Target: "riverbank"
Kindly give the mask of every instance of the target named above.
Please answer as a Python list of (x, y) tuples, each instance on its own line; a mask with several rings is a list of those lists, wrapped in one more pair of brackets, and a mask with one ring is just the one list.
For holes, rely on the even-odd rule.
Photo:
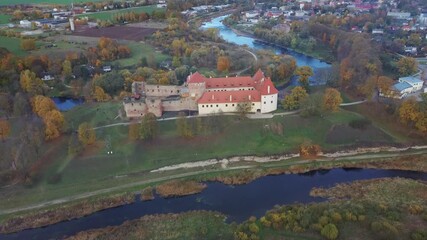
[[(240, 224), (229, 224), (225, 222), (225, 215), (217, 212), (203, 211), (192, 211), (176, 214), (166, 214), (147, 216), (126, 222), (118, 226), (90, 230), (81, 232), (67, 239), (72, 240), (113, 239), (231, 239), (250, 239), (244, 237), (252, 236), (251, 239), (274, 239), (278, 236), (288, 239), (320, 239), (324, 237), (331, 239), (354, 239), (355, 233), (363, 240), (390, 239), (422, 239), (426, 234), (427, 223), (426, 206), (427, 199), (425, 195), (427, 184), (410, 179), (396, 178), (379, 178), (381, 179), (364, 180), (346, 184), (340, 184), (330, 188), (322, 189), (320, 194), (317, 188), (312, 189), (313, 195), (324, 197), (334, 196), (331, 201), (308, 204), (294, 204), (274, 207), (259, 218), (251, 217), (246, 221)], [(327, 231), (323, 229), (334, 229)]]
[[(382, 157), (381, 153), (379, 154), (380, 158), (365, 154), (356, 156), (349, 156), (334, 160), (328, 159), (306, 160), (299, 160), (295, 162), (282, 161), (266, 162), (253, 162), (252, 166), (246, 164), (233, 167), (232, 163), (225, 169), (221, 167), (199, 172), (195, 175), (190, 175), (186, 177), (178, 177), (179, 181), (175, 180), (170, 183), (164, 183), (156, 186), (164, 186), (164, 191), (160, 190), (159, 193), (166, 197), (187, 195), (199, 192), (206, 188), (206, 185), (199, 182), (205, 182), (218, 181), (230, 185), (245, 184), (265, 176), (272, 175), (304, 173), (319, 169), (348, 168), (399, 169), (411, 171), (427, 172), (427, 155), (412, 152), (412, 154), (405, 156)], [(115, 193), (110, 196), (108, 195), (101, 196), (95, 200), (91, 199), (75, 203), (71, 200), (68, 204), (57, 207), (57, 205), (51, 206), (44, 210), (36, 210), (29, 214), (24, 212), (4, 216), (1, 222), (2, 226), (1, 230), (3, 233), (20, 231), (24, 229), (40, 227), (67, 220), (82, 217), (101, 210), (128, 204), (133, 202), (135, 193), (134, 189), (141, 189), (139, 184), (131, 188), (123, 188), (122, 191), (129, 191), (122, 195)], [(141, 200), (154, 200), (153, 187), (147, 187), (142, 191)], [(176, 172), (171, 171), (171, 179)], [(150, 186), (157, 185), (153, 181)]]

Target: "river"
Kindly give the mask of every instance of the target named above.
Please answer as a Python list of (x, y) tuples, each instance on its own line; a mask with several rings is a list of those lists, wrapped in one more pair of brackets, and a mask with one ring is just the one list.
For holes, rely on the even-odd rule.
[(6, 235), (0, 235), (0, 239), (8, 240), (15, 239), (56, 239), (72, 235), (85, 230), (119, 225), (128, 220), (136, 219), (148, 214), (171, 213), (177, 213), (192, 210), (210, 210), (222, 212), (228, 216), (228, 221), (242, 222), (252, 216), (260, 217), (268, 210), (279, 204), (306, 203), (323, 201), (323, 199), (310, 197), (309, 192), (314, 187), (331, 187), (335, 184), (344, 182), (385, 177), (402, 177), (423, 180), (427, 180), (427, 174), (409, 171), (362, 169), (335, 169), (314, 171), (303, 174), (287, 174), (263, 177), (245, 185), (231, 186), (216, 182), (207, 183), (208, 187), (201, 193), (183, 197), (166, 199), (156, 196), (155, 200), (145, 202), (137, 201), (131, 204), (105, 210), (80, 218), (51, 225), (46, 227), (26, 230), (17, 233)]
[[(292, 50), (290, 49), (261, 44), (255, 41), (255, 39), (249, 36), (242, 36), (237, 34), (230, 28), (226, 26), (221, 21), (229, 15), (214, 18), (209, 21), (202, 24), (201, 29), (216, 28), (219, 30), (219, 34), (221, 38), (230, 43), (236, 44), (241, 46), (245, 45), (255, 50), (270, 50), (277, 54), (285, 54), (294, 57), (296, 61), (298, 66), (309, 66), (313, 69), (314, 75), (310, 79), (310, 85), (321, 85), (326, 83), (322, 79), (321, 74), (322, 70), (330, 69), (331, 65), (323, 61)], [(290, 85), (297, 85), (298, 83), (296, 78), (293, 78)]]

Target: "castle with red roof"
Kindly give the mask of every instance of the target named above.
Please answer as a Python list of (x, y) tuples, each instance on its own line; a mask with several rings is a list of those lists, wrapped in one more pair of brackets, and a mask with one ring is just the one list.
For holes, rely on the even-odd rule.
[(142, 82), (134, 82), (132, 86), (133, 97), (124, 100), (124, 104), (125, 110), (128, 117), (139, 117), (148, 112), (152, 112), (157, 116), (161, 116), (164, 111), (182, 111), (186, 110), (195, 111), (202, 115), (217, 113), (238, 112), (240, 103), (250, 107), (249, 112), (256, 113), (268, 113), (277, 110), (278, 91), (269, 77), (265, 77), (263, 71), (259, 70), (252, 76), (244, 76), (213, 78), (204, 76), (197, 72), (188, 76), (184, 86), (173, 86), (149, 85)]

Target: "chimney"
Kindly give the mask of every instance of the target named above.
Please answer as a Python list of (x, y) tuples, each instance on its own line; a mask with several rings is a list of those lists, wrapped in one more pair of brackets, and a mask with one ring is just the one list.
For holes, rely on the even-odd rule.
[(251, 100), (251, 96), (250, 94), (248, 99)]
[(232, 95), (230, 95), (229, 100), (230, 98), (230, 102), (232, 102)]
[(267, 90), (269, 95), (270, 93), (270, 86), (269, 85)]
[(212, 93), (212, 100), (214, 100), (214, 95)]
[(262, 77), (261, 82), (264, 82), (264, 78), (263, 79)]
[(226, 78), (228, 78), (228, 75), (226, 75)]

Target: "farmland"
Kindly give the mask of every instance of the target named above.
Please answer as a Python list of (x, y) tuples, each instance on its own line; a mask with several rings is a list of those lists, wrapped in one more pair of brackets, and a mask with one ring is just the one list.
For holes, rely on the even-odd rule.
[(0, 24), (3, 24), (8, 23), (11, 16), (9, 15), (4, 14), (0, 14)]
[(108, 37), (114, 39), (119, 39), (139, 41), (143, 40), (146, 36), (150, 35), (156, 31), (156, 29), (148, 28), (129, 27), (125, 26), (112, 26), (114, 27), (98, 28), (99, 29), (84, 27), (79, 27), (74, 35), (90, 37)]
[[(23, 4), (30, 4), (34, 5), (39, 4), (68, 4), (66, 5), (73, 3), (80, 3), (89, 2), (86, 0), (4, 0), (0, 1), (0, 6), (10, 5)], [(99, 2), (103, 0), (101, 0), (91, 0), (91, 2)]]
[(160, 8), (158, 8), (154, 5), (150, 5), (152, 6), (147, 6), (137, 7), (125, 9), (116, 10), (99, 12), (93, 13), (89, 13), (78, 15), (78, 17), (89, 17), (90, 19), (105, 20), (112, 20), (112, 16), (115, 14), (122, 13), (131, 12), (140, 13), (144, 12), (150, 14), (154, 11), (164, 11), (164, 9)]
[(28, 55), (26, 54), (28, 53), (21, 49), (20, 44), (20, 39), (13, 38), (2, 36), (0, 36), (0, 46), (5, 48), (16, 55), (21, 56), (23, 56)]

